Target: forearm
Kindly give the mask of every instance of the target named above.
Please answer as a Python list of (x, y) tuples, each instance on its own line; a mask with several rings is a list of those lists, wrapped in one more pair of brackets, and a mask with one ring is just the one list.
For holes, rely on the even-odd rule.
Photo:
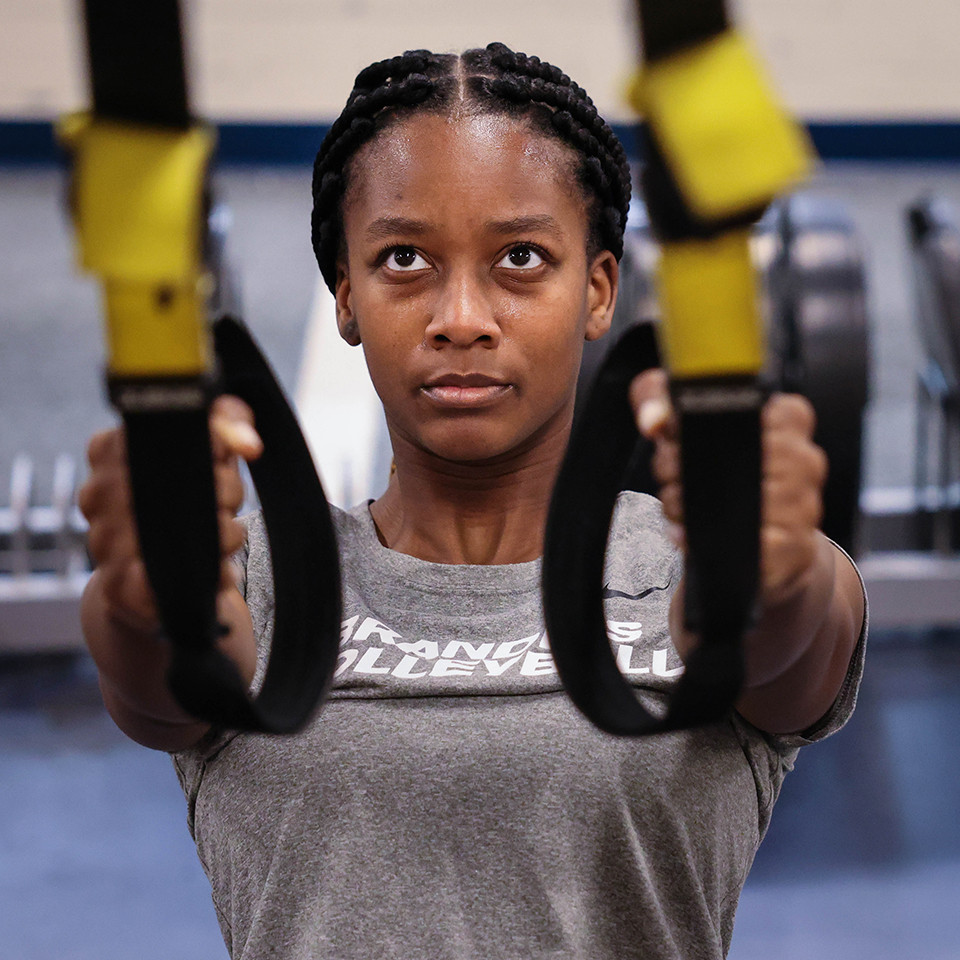
[[(170, 646), (150, 625), (138, 625), (111, 612), (104, 590), (100, 571), (94, 573), (84, 594), (81, 609), (81, 617), (85, 638), (98, 669), (104, 701), (110, 715), (124, 733), (136, 742), (153, 749), (174, 751), (194, 745), (209, 730), (209, 724), (192, 717), (181, 708), (168, 689), (165, 678), (170, 661)], [(256, 663), (256, 650), (249, 613), (241, 596), (234, 588), (222, 590), (218, 602), (218, 616), (231, 629), (220, 647), (233, 659), (246, 682), (252, 679)]]
[[(744, 639), (746, 675), (745, 689), (737, 705), (738, 711), (754, 725), (771, 733), (794, 733), (807, 728), (823, 716), (834, 701), (844, 681), (863, 622), (864, 611), (862, 589), (856, 572), (847, 558), (823, 536), (818, 534), (816, 560), (805, 572), (801, 580), (783, 591), (782, 600), (765, 605), (758, 624)], [(679, 590), (671, 609), (671, 629), (680, 655), (684, 658), (697, 643), (697, 638), (683, 629), (683, 593)]]

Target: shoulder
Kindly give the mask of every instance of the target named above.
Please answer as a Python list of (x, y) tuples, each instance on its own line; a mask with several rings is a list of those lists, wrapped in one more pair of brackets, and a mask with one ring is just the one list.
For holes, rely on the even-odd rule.
[(628, 490), (621, 492), (617, 500), (611, 524), (610, 539), (611, 544), (617, 541), (629, 541), (638, 536), (650, 537), (663, 540), (669, 545), (667, 534), (668, 523), (664, 515), (660, 501), (656, 498), (647, 494)]
[(657, 582), (664, 586), (678, 580), (682, 570), (682, 555), (668, 535), (669, 526), (659, 500), (646, 494), (632, 491), (625, 491), (620, 494), (613, 515), (607, 544), (606, 571), (607, 585), (619, 584), (618, 589), (625, 589), (639, 577), (646, 582), (654, 571)]
[(338, 540), (341, 544), (356, 545), (377, 537), (370, 510), (370, 501), (365, 501), (348, 510), (331, 505), (330, 509), (334, 527)]
[[(246, 531), (246, 541), (243, 548), (235, 555), (235, 560), (245, 565), (255, 562), (268, 548), (268, 534), (262, 510), (258, 509), (237, 518)], [(354, 508), (349, 512), (329, 503), (331, 518), (338, 541), (355, 540), (362, 536), (364, 526), (362, 517), (364, 513), (370, 515), (366, 504)]]

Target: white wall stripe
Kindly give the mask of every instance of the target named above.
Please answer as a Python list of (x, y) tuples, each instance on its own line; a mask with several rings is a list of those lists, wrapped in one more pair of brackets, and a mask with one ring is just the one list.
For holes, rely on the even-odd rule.
[(320, 279), (317, 287), (306, 331), (294, 403), (330, 503), (347, 508), (363, 500), (377, 497), (385, 489), (389, 468), (389, 444), (381, 405), (368, 375), (361, 348), (351, 347), (342, 340), (337, 330), (333, 297)]
[[(495, 39), (555, 62), (586, 88), (606, 118), (623, 122), (633, 117), (622, 93), (636, 56), (636, 34), (631, 3), (626, 0), (528, 0), (519, 4), (510, 0), (411, 0), (400, 4), (387, 0), (185, 0), (195, 105), (202, 115), (238, 119), (331, 120), (339, 113), (357, 71), (369, 62), (415, 47), (457, 51)], [(954, 119), (958, 113), (960, 5), (956, 0), (914, 0), (894, 3), (871, 0), (741, 0), (735, 4), (739, 18), (754, 38), (790, 108), (809, 119), (858, 118)], [(0, 0), (0, 116), (48, 117), (85, 103), (78, 0)]]

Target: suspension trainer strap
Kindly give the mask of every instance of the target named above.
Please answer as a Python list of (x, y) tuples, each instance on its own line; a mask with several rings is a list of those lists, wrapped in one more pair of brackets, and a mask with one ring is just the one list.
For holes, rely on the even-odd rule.
[[(327, 502), (298, 422), (276, 379), (246, 328), (234, 318), (223, 317), (214, 324), (214, 338), (224, 391), (242, 398), (254, 411), (264, 446), (263, 455), (249, 467), (261, 502), (273, 569), (275, 609), (271, 654), (258, 696), (252, 701), (237, 684), (232, 664), (205, 642), (197, 653), (192, 633), (174, 644), (175, 655), (170, 677), (171, 689), (187, 710), (229, 728), (267, 732), (291, 732), (301, 727), (313, 714), (330, 685), (337, 662), (341, 615), (341, 586), (336, 538)], [(157, 542), (161, 568), (171, 570), (182, 561), (178, 543), (167, 534)]]
[(637, 373), (660, 365), (653, 325), (643, 324), (626, 331), (608, 353), (595, 378), (554, 487), (547, 522), (542, 579), (545, 621), (553, 657), (566, 691), (578, 708), (601, 729), (615, 734), (640, 734), (654, 731), (657, 721), (642, 707), (620, 673), (611, 654), (603, 606), (604, 565), (607, 536), (616, 502), (631, 460), (651, 444), (637, 434), (627, 395), (629, 383)]
[[(628, 457), (636, 436), (625, 391), (633, 377), (648, 365), (649, 351), (638, 357), (626, 336), (612, 353), (575, 432), (555, 490), (545, 543), (544, 602), (548, 633), (560, 676), (575, 703), (596, 725), (614, 734), (639, 735), (719, 721), (732, 709), (743, 682), (742, 637), (752, 622), (759, 574), (762, 371), (765, 347), (748, 231), (777, 192), (797, 181), (811, 165), (807, 140), (776, 103), (745, 41), (732, 29), (723, 0), (637, 0), (647, 66), (634, 82), (630, 98), (648, 121), (643, 186), (654, 232), (661, 244), (659, 292), (662, 315), (659, 338), (680, 423), (682, 475), (687, 552), (685, 625), (700, 638), (662, 718), (649, 715), (617, 668), (606, 635), (600, 591), (607, 532), (619, 489), (620, 459)], [(598, 450), (616, 443), (628, 452), (602, 460)]]
[[(73, 160), (72, 201), (81, 266), (102, 279), (108, 342), (108, 391), (125, 422), (134, 510), (143, 558), (156, 597), (163, 633), (172, 646), (171, 690), (188, 713), (222, 727), (265, 732), (293, 732), (309, 720), (333, 677), (339, 641), (340, 593), (338, 552), (328, 506), (292, 410), (254, 342), (239, 323), (224, 318), (217, 326), (215, 349), (206, 315), (212, 279), (205, 263), (208, 170), (215, 140), (212, 130), (190, 116), (177, 0), (85, 0), (84, 6), (94, 112), (63, 118), (59, 132)], [(235, 666), (216, 646), (223, 631), (216, 614), (220, 553), (209, 414), (216, 387), (236, 393), (251, 405), (266, 451), (251, 471), (263, 508), (274, 571), (276, 606), (272, 652), (258, 697), (250, 699)]]
[(179, 8), (177, 3), (121, 0), (84, 0), (87, 48), (92, 90), (94, 112), (98, 117), (185, 129), (191, 124), (188, 101)]

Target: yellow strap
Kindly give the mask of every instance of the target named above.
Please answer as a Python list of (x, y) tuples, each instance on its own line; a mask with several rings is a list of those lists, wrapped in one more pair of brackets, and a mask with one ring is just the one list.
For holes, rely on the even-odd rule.
[(671, 376), (682, 378), (759, 374), (763, 366), (765, 354), (764, 325), (759, 310), (755, 274), (751, 258), (749, 230), (734, 230), (709, 240), (694, 240), (663, 244), (659, 268), (659, 294), (664, 320), (660, 327), (660, 337)]
[(806, 133), (785, 112), (776, 99), (762, 67), (745, 40), (735, 31), (729, 30), (702, 43), (648, 65), (632, 85), (630, 95), (633, 105), (649, 122), (689, 207), (704, 220), (718, 220), (766, 204), (777, 194), (799, 182), (811, 171), (814, 154)]
[(107, 276), (129, 280), (152, 280), (169, 283), (183, 282), (200, 272), (202, 193), (206, 170), (215, 140), (211, 130), (198, 125), (183, 132), (91, 119), (84, 122), (75, 118), (60, 126), (75, 156), (75, 201), (82, 268)]
[(205, 317), (207, 286), (202, 262), (203, 188), (216, 137), (210, 129), (200, 125), (181, 131), (107, 121), (80, 114), (65, 118), (59, 125), (60, 138), (69, 146), (74, 159), (73, 202), (80, 267), (98, 275), (104, 284), (110, 372), (122, 376), (183, 376), (200, 374), (209, 369), (211, 353)]
[(125, 377), (200, 376), (211, 368), (211, 348), (206, 320), (205, 299), (200, 292), (183, 287), (158, 287), (153, 284), (108, 281), (104, 286), (104, 298), (107, 321), (108, 365), (112, 375)]

